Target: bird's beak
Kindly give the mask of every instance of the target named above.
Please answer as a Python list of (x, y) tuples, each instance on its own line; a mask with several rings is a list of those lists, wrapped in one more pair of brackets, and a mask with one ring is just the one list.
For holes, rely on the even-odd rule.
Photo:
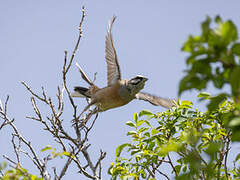
[(144, 76), (144, 81), (145, 83), (148, 79), (149, 78), (145, 78)]

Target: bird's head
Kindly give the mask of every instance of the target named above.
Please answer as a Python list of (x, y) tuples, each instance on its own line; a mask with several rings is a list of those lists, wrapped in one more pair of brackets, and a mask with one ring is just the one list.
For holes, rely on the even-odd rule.
[(148, 79), (143, 76), (139, 75), (137, 75), (137, 76), (129, 80), (127, 84), (128, 88), (131, 90), (132, 94), (136, 94), (141, 90), (144, 88), (145, 83)]

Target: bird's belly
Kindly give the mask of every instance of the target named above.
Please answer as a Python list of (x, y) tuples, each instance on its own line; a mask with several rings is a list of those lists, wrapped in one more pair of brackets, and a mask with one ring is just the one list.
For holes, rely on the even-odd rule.
[(107, 111), (105, 110), (116, 108), (124, 105), (130, 102), (131, 101), (117, 101), (119, 102), (113, 101), (109, 101), (105, 102), (107, 101), (103, 101), (98, 103), (97, 104), (98, 108), (99, 106), (100, 111)]
[(122, 98), (120, 97), (118, 89), (119, 89), (119, 85), (117, 83), (116, 85), (104, 88), (98, 91), (97, 92), (92, 98), (94, 99), (92, 100), (96, 102), (95, 104), (99, 109), (101, 111), (105, 111), (109, 109), (116, 108), (125, 105), (130, 102), (133, 98)]
[(113, 94), (108, 94), (104, 96), (100, 99), (99, 98), (96, 104), (98, 107), (100, 111), (105, 111), (109, 109), (115, 108), (128, 104), (132, 99), (125, 100), (121, 98), (120, 97)]

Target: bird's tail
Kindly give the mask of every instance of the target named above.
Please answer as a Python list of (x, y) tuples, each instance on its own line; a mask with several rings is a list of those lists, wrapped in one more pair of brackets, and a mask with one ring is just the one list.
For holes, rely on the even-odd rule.
[(74, 92), (70, 95), (73, 97), (77, 97), (90, 98), (89, 91), (89, 89), (84, 87), (83, 87), (78, 86), (74, 87)]

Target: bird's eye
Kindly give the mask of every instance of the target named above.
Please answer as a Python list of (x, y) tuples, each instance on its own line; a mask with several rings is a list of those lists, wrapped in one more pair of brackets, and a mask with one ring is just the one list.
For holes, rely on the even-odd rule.
[(136, 85), (140, 83), (141, 81), (141, 79), (132, 79), (131, 82), (131, 84)]
[(143, 81), (145, 78), (141, 76), (137, 76), (133, 78), (130, 80), (130, 82), (131, 84), (136, 85)]

